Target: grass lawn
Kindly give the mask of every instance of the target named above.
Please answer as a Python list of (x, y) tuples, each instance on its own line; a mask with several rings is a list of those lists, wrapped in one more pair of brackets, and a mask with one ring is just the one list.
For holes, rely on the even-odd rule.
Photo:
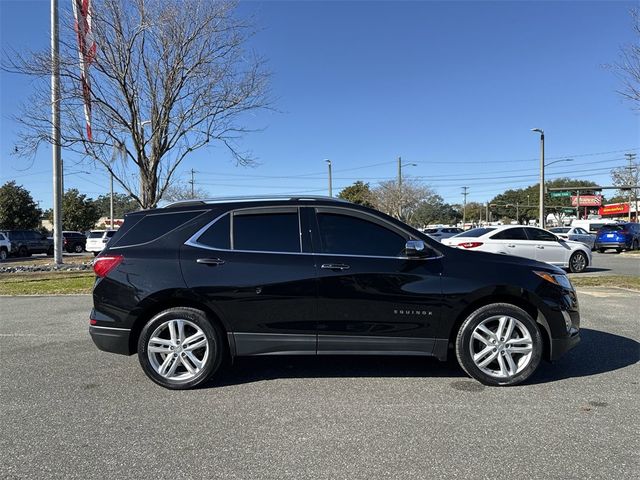
[(93, 271), (69, 272), (61, 271), (63, 272), (40, 272), (8, 273), (0, 274), (0, 295), (35, 295), (58, 294), (75, 294), (90, 293), (94, 283), (95, 277)]
[(640, 276), (608, 275), (598, 275), (588, 276), (570, 275), (571, 282), (576, 287), (617, 287), (631, 289), (640, 291)]

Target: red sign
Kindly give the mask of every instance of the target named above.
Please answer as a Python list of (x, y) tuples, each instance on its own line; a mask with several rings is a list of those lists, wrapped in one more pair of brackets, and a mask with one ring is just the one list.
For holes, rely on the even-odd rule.
[[(580, 195), (579, 198), (580, 202), (580, 206), (593, 207), (598, 206), (598, 207), (602, 205), (602, 195)], [(574, 207), (578, 206), (577, 204), (578, 198), (576, 195), (571, 197), (572, 206)]]
[(626, 203), (616, 203), (618, 204), (613, 204), (602, 206), (599, 210), (599, 215), (612, 215), (628, 213), (629, 211), (629, 205)]

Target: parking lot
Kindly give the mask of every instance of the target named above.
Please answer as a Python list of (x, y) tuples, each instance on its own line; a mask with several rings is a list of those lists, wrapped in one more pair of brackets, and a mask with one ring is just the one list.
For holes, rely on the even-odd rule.
[(621, 290), (590, 289), (579, 292), (583, 315), (582, 344), (554, 365), (545, 364), (525, 386), (489, 389), (465, 377), (455, 364), (420, 358), (261, 358), (240, 360), (215, 382), (200, 390), (179, 392), (165, 390), (148, 381), (140, 369), (136, 357), (117, 356), (97, 351), (87, 333), (90, 296), (48, 297), (3, 297), (0, 329), (2, 386), (0, 408), (2, 419), (0, 474), (1, 478), (314, 478), (633, 478), (640, 472), (639, 336), (637, 316), (640, 294)]

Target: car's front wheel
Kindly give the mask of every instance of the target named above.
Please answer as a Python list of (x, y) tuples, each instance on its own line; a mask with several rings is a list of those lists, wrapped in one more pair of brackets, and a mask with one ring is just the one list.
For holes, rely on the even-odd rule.
[(144, 327), (138, 340), (138, 353), (139, 361), (146, 375), (157, 384), (170, 389), (188, 389), (202, 384), (218, 370), (222, 361), (224, 348), (222, 342), (222, 336), (218, 327), (208, 320), (204, 312), (193, 308), (179, 307), (166, 310), (153, 317)]
[(541, 334), (535, 321), (523, 310), (513, 305), (501, 303), (482, 306), (468, 316), (461, 326), (456, 339), (456, 355), (461, 366), (469, 375), (486, 385), (499, 386), (511, 386), (523, 382), (535, 372), (541, 360), (543, 346)]
[(586, 268), (588, 264), (587, 258), (584, 252), (579, 251), (572, 254), (569, 261), (569, 269), (571, 273), (579, 273), (583, 272)]

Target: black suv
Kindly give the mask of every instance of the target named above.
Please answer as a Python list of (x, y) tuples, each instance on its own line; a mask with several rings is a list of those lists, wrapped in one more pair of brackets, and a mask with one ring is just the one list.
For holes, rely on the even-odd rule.
[(83, 234), (79, 232), (75, 231), (62, 231), (63, 239), (63, 245), (65, 250), (69, 253), (80, 253), (84, 251), (86, 247), (87, 237)]
[(44, 253), (49, 255), (53, 255), (53, 240), (40, 232), (33, 230), (9, 230), (4, 232), (11, 243), (11, 254), (21, 257), (31, 256), (31, 254)]
[(96, 345), (102, 350), (129, 355), (137, 352), (141, 367), (153, 381), (167, 388), (182, 389), (202, 384), (217, 371), (225, 357), (267, 355), (401, 355), (434, 356), (443, 361), (453, 353), (466, 373), (488, 385), (513, 385), (526, 380), (536, 369), (541, 359), (556, 359), (579, 342), (579, 322), (577, 295), (564, 272), (557, 267), (523, 258), (449, 248), (407, 225), (377, 211), (331, 198), (277, 198), (269, 197), (180, 202), (165, 208), (131, 213), (93, 265), (96, 275), (89, 331)]

